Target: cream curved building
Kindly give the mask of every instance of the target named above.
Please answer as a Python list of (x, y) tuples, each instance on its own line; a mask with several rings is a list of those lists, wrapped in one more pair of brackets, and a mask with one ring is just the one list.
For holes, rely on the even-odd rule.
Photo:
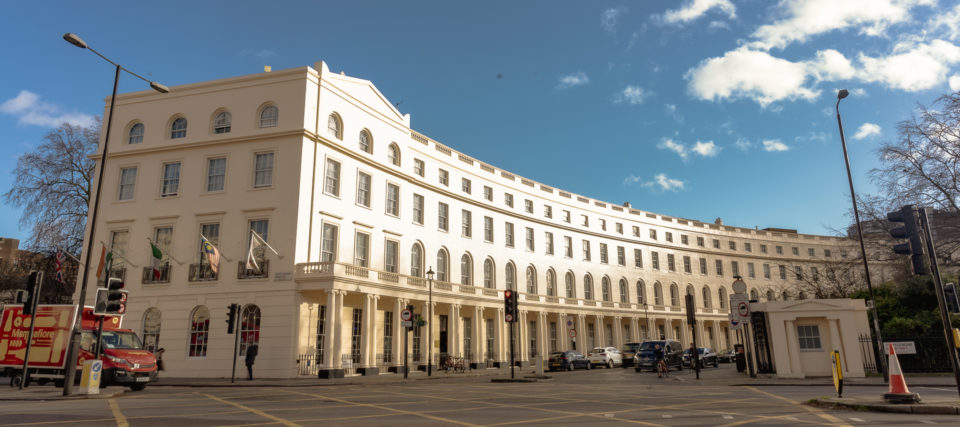
[[(499, 366), (509, 360), (502, 290), (518, 289), (517, 358), (526, 363), (557, 350), (621, 344), (655, 336), (691, 341), (682, 298), (688, 292), (696, 295), (698, 342), (716, 348), (730, 347), (735, 338), (728, 326), (728, 300), (734, 276), (743, 276), (754, 299), (763, 301), (805, 297), (795, 290), (803, 275), (818, 275), (817, 266), (856, 253), (851, 240), (799, 234), (791, 230), (757, 230), (664, 216), (571, 193), (518, 176), (454, 150), (411, 129), (410, 116), (402, 114), (368, 81), (331, 72), (325, 64), (174, 87), (168, 95), (144, 91), (117, 96), (95, 241), (113, 249), (113, 276), (123, 277), (131, 296), (123, 325), (143, 333), (147, 346), (165, 349), (166, 376), (229, 377), (235, 336), (227, 334), (227, 307), (233, 303), (242, 304), (241, 353), (247, 340), (260, 342), (255, 372), (260, 377), (339, 376), (345, 372), (378, 373), (402, 365), (403, 334), (398, 313), (408, 305), (425, 318), (431, 291), (434, 317), (411, 333), (410, 363), (425, 366), (427, 355), (463, 357), (476, 366)], [(256, 249), (260, 270), (245, 268), (253, 228), (277, 251)], [(216, 275), (201, 254), (201, 233), (211, 240), (223, 255)], [(150, 239), (164, 250), (160, 278), (152, 276)], [(428, 349), (428, 327), (433, 327), (433, 349)]]

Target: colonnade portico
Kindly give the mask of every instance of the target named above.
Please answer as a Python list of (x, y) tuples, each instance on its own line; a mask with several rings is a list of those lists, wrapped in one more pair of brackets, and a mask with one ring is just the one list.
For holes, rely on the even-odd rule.
[[(426, 321), (417, 334), (410, 333), (407, 355), (411, 369), (426, 369), (428, 354), (432, 354), (434, 365), (438, 367), (446, 357), (462, 358), (472, 369), (508, 366), (510, 358), (509, 325), (504, 322), (504, 310), (501, 304), (450, 299), (434, 296), (433, 319), (427, 319), (429, 311), (428, 301), (417, 294), (401, 295), (377, 294), (335, 289), (302, 292), (306, 304), (322, 305), (323, 320), (307, 325), (306, 342), (301, 344), (301, 354), (320, 351), (320, 376), (331, 378), (353, 373), (368, 375), (390, 372), (402, 372), (405, 328), (401, 325), (400, 312), (409, 305), (413, 307), (415, 314)], [(592, 348), (611, 345), (621, 350), (626, 343), (660, 338), (658, 331), (663, 329), (667, 338), (678, 340), (686, 347), (692, 338), (685, 315), (677, 312), (641, 311), (636, 310), (603, 312), (570, 306), (551, 307), (530, 305), (520, 307), (514, 331), (514, 360), (521, 365), (532, 364), (538, 357), (547, 361), (551, 352), (574, 349), (586, 355)], [(725, 315), (697, 317), (697, 345), (716, 349), (726, 348), (734, 341), (725, 322)], [(309, 348), (311, 342), (316, 342), (315, 348)]]

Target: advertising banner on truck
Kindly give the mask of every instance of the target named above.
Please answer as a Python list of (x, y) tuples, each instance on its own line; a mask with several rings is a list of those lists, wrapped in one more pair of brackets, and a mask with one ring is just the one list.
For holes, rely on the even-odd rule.
[[(64, 366), (69, 336), (74, 324), (76, 309), (74, 305), (39, 305), (35, 317), (35, 324), (29, 364), (30, 368), (56, 368), (61, 370)], [(27, 346), (27, 337), (31, 321), (31, 317), (22, 313), (22, 305), (8, 305), (3, 307), (2, 318), (0, 318), (0, 365), (10, 365), (21, 367)]]

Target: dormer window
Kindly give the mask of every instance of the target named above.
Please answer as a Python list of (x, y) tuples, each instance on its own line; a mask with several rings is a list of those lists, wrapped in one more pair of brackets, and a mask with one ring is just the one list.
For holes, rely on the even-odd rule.
[(171, 126), (171, 139), (185, 138), (187, 130), (187, 120), (182, 117), (175, 119)]
[(260, 128), (276, 127), (278, 124), (278, 116), (279, 114), (277, 106), (270, 105), (262, 109), (260, 114), (259, 123)]
[(217, 134), (229, 133), (231, 129), (232, 117), (229, 112), (220, 112), (216, 117), (214, 121), (214, 133)]
[(139, 144), (143, 142), (144, 130), (144, 125), (141, 123), (136, 123), (130, 128), (128, 136), (128, 144)]

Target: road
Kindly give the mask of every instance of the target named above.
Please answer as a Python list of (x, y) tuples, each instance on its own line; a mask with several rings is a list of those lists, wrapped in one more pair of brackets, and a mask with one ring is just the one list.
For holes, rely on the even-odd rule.
[[(659, 379), (652, 373), (637, 374), (631, 369), (605, 369), (552, 374), (552, 379), (530, 383), (491, 383), (489, 378), (471, 377), (437, 380), (412, 380), (405, 383), (295, 387), (150, 387), (145, 391), (108, 399), (31, 402), (0, 402), (0, 425), (43, 425), (47, 424), (120, 426), (305, 425), (530, 425), (638, 424), (651, 426), (826, 425), (901, 425), (956, 424), (957, 416), (907, 415), (821, 409), (799, 404), (807, 399), (834, 393), (831, 388), (804, 386), (730, 386), (732, 366), (722, 364), (720, 369), (709, 368), (698, 381), (691, 371), (674, 372), (669, 379)], [(878, 387), (849, 387), (844, 395), (874, 396), (885, 391)], [(914, 390), (922, 394), (941, 393), (955, 395), (955, 389)]]

